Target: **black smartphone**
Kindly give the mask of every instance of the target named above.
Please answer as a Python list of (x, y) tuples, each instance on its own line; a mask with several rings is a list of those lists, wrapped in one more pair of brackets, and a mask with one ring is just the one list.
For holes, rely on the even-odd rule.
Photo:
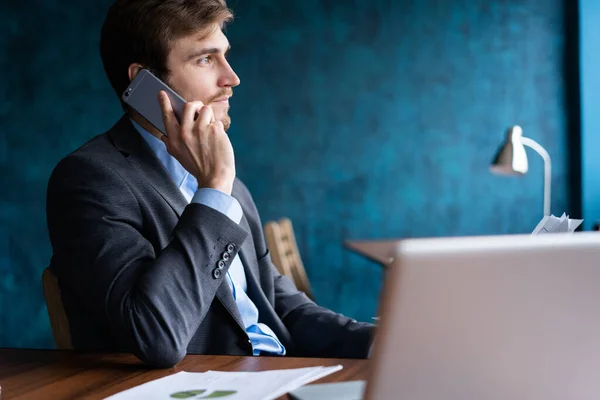
[(166, 92), (171, 102), (173, 110), (178, 121), (181, 120), (182, 111), (186, 101), (166, 84), (158, 78), (147, 69), (142, 69), (136, 76), (125, 91), (122, 96), (123, 101), (138, 113), (161, 132), (165, 135), (168, 135), (164, 126), (162, 112), (158, 98), (158, 94), (161, 90)]

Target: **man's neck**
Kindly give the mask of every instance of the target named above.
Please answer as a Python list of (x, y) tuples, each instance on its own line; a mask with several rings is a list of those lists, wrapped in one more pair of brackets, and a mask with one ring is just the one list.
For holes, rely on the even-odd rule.
[(154, 136), (159, 139), (164, 135), (157, 129), (138, 113), (135, 110), (131, 109), (127, 111), (127, 112), (132, 119), (148, 132), (152, 134)]

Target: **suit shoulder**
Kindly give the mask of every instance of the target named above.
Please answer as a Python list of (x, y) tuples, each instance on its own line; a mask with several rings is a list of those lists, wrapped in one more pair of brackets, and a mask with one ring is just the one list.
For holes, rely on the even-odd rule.
[(70, 163), (76, 160), (94, 160), (103, 163), (118, 163), (123, 162), (125, 158), (114, 142), (114, 138), (122, 134), (128, 127), (128, 120), (126, 116), (123, 116), (111, 127), (107, 131), (92, 138), (71, 152), (60, 161), (59, 165), (64, 162)]
[(78, 157), (91, 158), (101, 160), (108, 160), (120, 154), (120, 153), (114, 145), (109, 136), (109, 132), (104, 133), (94, 137), (72, 152), (66, 158), (70, 156)]
[(247, 207), (255, 210), (256, 208), (251, 192), (242, 180), (236, 177), (233, 187), (232, 192), (232, 196), (238, 200), (243, 207)]
[(110, 154), (111, 150), (106, 134), (102, 134), (93, 138), (61, 159), (53, 169), (52, 176), (65, 173), (74, 173), (83, 172), (80, 168), (89, 168), (96, 164), (97, 166), (105, 163), (107, 154)]
[(233, 187), (233, 191), (237, 192), (240, 194), (247, 195), (251, 195), (249, 190), (247, 186), (245, 184), (240, 178), (236, 177), (234, 183)]
[(65, 167), (71, 168), (84, 167), (90, 168), (97, 167), (103, 167), (109, 169), (115, 169), (119, 167), (127, 167), (126, 158), (122, 152), (117, 147), (114, 141), (114, 137), (122, 133), (127, 118), (123, 117), (117, 122), (107, 131), (92, 138), (70, 153), (60, 160), (52, 173), (65, 169)]

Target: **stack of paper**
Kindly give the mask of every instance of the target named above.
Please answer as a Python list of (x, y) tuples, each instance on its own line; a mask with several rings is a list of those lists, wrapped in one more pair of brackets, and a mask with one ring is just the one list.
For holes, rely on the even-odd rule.
[(363, 399), (366, 386), (366, 381), (348, 381), (346, 382), (315, 384), (307, 385), (297, 389), (288, 395), (294, 400), (359, 400)]
[(574, 232), (577, 227), (583, 222), (583, 220), (571, 219), (564, 212), (560, 218), (555, 217), (554, 215), (546, 216), (539, 223), (534, 230), (532, 234), (535, 235), (549, 233), (570, 233)]
[(168, 400), (177, 399), (188, 399), (193, 400), (202, 399), (247, 400), (269, 400), (274, 399), (313, 381), (342, 369), (341, 365), (330, 367), (315, 367), (257, 372), (229, 372), (209, 371), (202, 373), (181, 372), (143, 384), (110, 397), (109, 400), (152, 399)]

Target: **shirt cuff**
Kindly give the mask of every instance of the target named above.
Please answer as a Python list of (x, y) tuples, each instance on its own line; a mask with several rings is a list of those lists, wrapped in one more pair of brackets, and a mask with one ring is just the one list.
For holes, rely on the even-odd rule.
[(228, 216), (233, 221), (239, 224), (243, 215), (242, 209), (238, 201), (234, 198), (218, 190), (210, 188), (199, 188), (196, 192), (191, 201), (193, 203), (203, 204), (204, 205), (214, 209)]

